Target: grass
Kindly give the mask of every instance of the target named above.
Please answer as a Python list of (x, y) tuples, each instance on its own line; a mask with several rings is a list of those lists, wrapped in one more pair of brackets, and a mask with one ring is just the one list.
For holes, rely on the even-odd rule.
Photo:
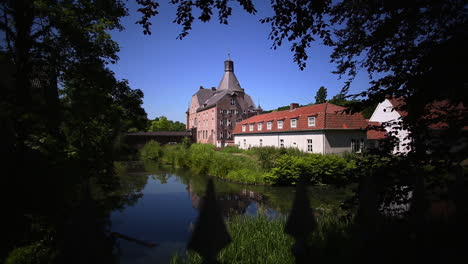
[[(233, 242), (218, 254), (218, 259), (220, 263), (241, 264), (257, 264), (273, 264), (294, 263), (294, 257), (291, 253), (291, 248), (294, 244), (294, 240), (283, 232), (286, 221), (285, 217), (277, 218), (272, 220), (263, 215), (253, 216), (235, 216), (227, 220), (227, 227)], [(317, 258), (323, 258), (323, 260), (337, 260), (346, 261), (348, 256), (352, 254), (351, 250), (350, 229), (350, 223), (332, 216), (326, 216), (317, 218), (317, 230), (309, 237), (309, 245), (313, 248)], [(185, 257), (175, 253), (170, 263), (173, 264), (197, 264), (202, 263), (202, 259), (197, 253), (189, 251)]]
[(157, 142), (150, 141), (140, 152), (142, 159), (155, 161), (181, 168), (189, 168), (194, 174), (205, 174), (236, 182), (258, 185), (294, 185), (300, 176), (306, 177), (311, 184), (332, 183), (336, 184), (346, 179), (352, 162), (336, 155), (325, 155), (304, 153), (294, 148), (282, 148), (266, 147), (243, 150), (233, 146), (217, 149), (211, 144), (193, 144), (189, 146), (184, 144), (160, 146)]
[[(228, 232), (231, 234), (232, 243), (220, 252), (217, 259), (222, 263), (241, 264), (255, 263), (262, 264), (272, 264), (293, 263), (294, 261), (290, 248), (294, 240), (284, 233), (283, 230), (285, 219), (282, 218), (270, 221), (264, 216), (253, 217), (247, 216), (234, 216), (227, 221)], [(189, 252), (186, 258), (175, 254), (170, 263), (173, 264), (203, 263), (201, 258), (196, 252)]]

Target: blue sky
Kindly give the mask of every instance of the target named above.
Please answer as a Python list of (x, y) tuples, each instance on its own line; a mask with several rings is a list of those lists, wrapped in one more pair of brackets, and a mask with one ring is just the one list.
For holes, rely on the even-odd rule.
[[(110, 66), (118, 79), (128, 79), (131, 87), (141, 89), (144, 93), (144, 107), (150, 119), (163, 115), (173, 120), (185, 122), (185, 114), (192, 95), (202, 86), (207, 87), (218, 86), (224, 71), (224, 63), (229, 49), (235, 65), (235, 73), (241, 85), (263, 109), (268, 110), (294, 102), (304, 104), (314, 102), (315, 93), (321, 85), (327, 87), (329, 98), (338, 93), (346, 79), (338, 80), (338, 76), (331, 73), (335, 66), (329, 62), (331, 49), (314, 43), (308, 51), (309, 59), (305, 70), (301, 72), (293, 61), (289, 43), (285, 43), (277, 50), (270, 49), (272, 42), (268, 38), (271, 26), (259, 23), (259, 19), (272, 14), (272, 10), (267, 1), (254, 2), (267, 4), (256, 7), (259, 12), (255, 15), (248, 14), (235, 5), (228, 25), (222, 25), (217, 22), (217, 14), (213, 15), (214, 20), (208, 23), (196, 21), (190, 34), (182, 40), (175, 39), (183, 27), (171, 22), (175, 19), (176, 8), (166, 2), (162, 2), (159, 10), (160, 14), (152, 19), (152, 35), (143, 35), (141, 26), (134, 23), (140, 18), (133, 1), (127, 1), (130, 15), (121, 21), (126, 30), (120, 32), (116, 31), (111, 33), (113, 38), (121, 47), (118, 63)], [(367, 87), (368, 80), (366, 74), (361, 74), (352, 84), (350, 93), (361, 91)]]

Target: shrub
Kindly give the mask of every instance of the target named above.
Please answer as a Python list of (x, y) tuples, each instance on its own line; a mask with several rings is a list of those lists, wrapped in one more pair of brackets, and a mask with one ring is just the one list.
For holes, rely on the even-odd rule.
[(347, 178), (351, 170), (352, 165), (343, 158), (336, 155), (329, 155), (311, 154), (304, 156), (294, 156), (285, 154), (279, 157), (274, 161), (275, 167), (272, 168), (267, 178), (269, 182), (279, 185), (284, 185), (295, 184), (300, 176), (304, 177), (310, 183), (314, 184), (321, 183), (338, 184), (347, 182)]
[(302, 174), (305, 166), (304, 159), (301, 157), (292, 156), (288, 155), (283, 155), (276, 159), (275, 163), (275, 167), (271, 169), (271, 171), (267, 177), (268, 181), (274, 184), (283, 185), (295, 184), (299, 178)]
[(243, 151), (244, 150), (240, 149), (236, 146), (228, 146), (226, 147), (225, 147), (221, 149), (220, 148), (220, 152), (227, 153), (242, 153)]
[(195, 143), (197, 144), (192, 144), (189, 149), (190, 154), (189, 152), (190, 165), (193, 171), (200, 174), (203, 173), (208, 173), (208, 171), (212, 161), (215, 154), (214, 147), (213, 145)]
[(140, 151), (140, 155), (142, 158), (143, 159), (147, 159), (157, 161), (160, 159), (163, 153), (163, 150), (159, 143), (155, 141), (152, 140), (147, 143), (144, 146)]
[(236, 163), (238, 162), (233, 161), (237, 157), (230, 154), (217, 152), (212, 158), (213, 158), (212, 162), (209, 167), (208, 172), (209, 175), (217, 176), (218, 177), (225, 178), (231, 170), (235, 169)]

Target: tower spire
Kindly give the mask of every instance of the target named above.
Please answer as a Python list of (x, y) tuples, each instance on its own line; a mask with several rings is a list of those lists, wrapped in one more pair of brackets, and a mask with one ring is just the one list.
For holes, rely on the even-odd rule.
[(228, 48), (228, 53), (227, 51), (228, 59), (229, 60), (231, 60), (230, 55), (230, 48)]

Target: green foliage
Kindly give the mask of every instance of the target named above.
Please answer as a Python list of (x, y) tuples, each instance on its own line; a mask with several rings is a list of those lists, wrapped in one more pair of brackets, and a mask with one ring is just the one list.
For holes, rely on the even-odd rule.
[(31, 245), (17, 248), (10, 252), (8, 256), (5, 261), (5, 264), (40, 264), (51, 263), (53, 257), (53, 253), (52, 249), (47, 247), (40, 243), (36, 243)]
[(160, 116), (162, 117), (155, 118), (155, 120), (151, 122), (150, 127), (149, 125), (148, 131), (184, 131), (187, 129), (186, 128), (185, 124), (181, 123), (178, 121), (175, 122), (171, 120), (169, 120), (164, 116)]
[[(291, 253), (290, 247), (294, 243), (293, 239), (283, 232), (285, 219), (281, 218), (274, 220), (270, 220), (264, 216), (253, 217), (245, 216), (234, 216), (227, 221), (227, 227), (233, 242), (220, 252), (218, 256), (219, 263), (246, 263), (265, 264), (269, 263), (273, 264), (290, 263), (294, 263), (294, 258)], [(195, 263), (202, 263), (199, 255), (190, 251), (186, 259), (176, 255), (171, 260), (170, 264)]]
[(151, 140), (140, 150), (140, 156), (144, 159), (152, 160), (157, 161), (162, 157), (163, 151), (163, 150), (159, 143), (155, 141)]
[(257, 157), (259, 162), (263, 169), (268, 170), (272, 169), (275, 165), (275, 163), (276, 159), (283, 155), (298, 156), (304, 156), (309, 154), (302, 152), (299, 150), (295, 148), (278, 148), (267, 146), (269, 147), (256, 147), (251, 149), (250, 152)]
[(267, 179), (271, 184), (284, 185), (295, 184), (300, 177), (304, 177), (308, 182), (314, 184), (322, 183), (340, 185), (345, 185), (349, 183), (348, 177), (354, 167), (353, 163), (347, 161), (343, 158), (336, 155), (330, 155), (310, 154), (306, 156), (294, 156), (286, 154), (279, 157), (274, 161), (274, 165), (267, 177)]
[(200, 144), (196, 143), (198, 144), (192, 144), (190, 147), (190, 153), (189, 155), (191, 168), (197, 173), (208, 173), (210, 167), (214, 160), (215, 153), (214, 146), (209, 144)]
[[(285, 218), (269, 219), (262, 214), (256, 217), (244, 216), (236, 216), (232, 217), (227, 220), (227, 227), (232, 239), (232, 243), (220, 252), (218, 256), (220, 263), (294, 263), (294, 257), (291, 253), (291, 248), (295, 241), (289, 236), (284, 233)], [(314, 256), (315, 260), (326, 263), (338, 263), (348, 261), (353, 254), (353, 242), (351, 239), (351, 223), (331, 216), (326, 215), (317, 218), (317, 228), (310, 236), (308, 240), (308, 244), (314, 251)], [(170, 263), (173, 264), (189, 264), (202, 263), (199, 255), (194, 252), (189, 252), (185, 259), (175, 253)]]
[(222, 148), (218, 151), (225, 153), (241, 153), (244, 151), (237, 146), (228, 146), (223, 148)]
[(327, 92), (327, 88), (323, 86), (321, 86), (318, 90), (315, 97), (315, 104), (319, 104), (324, 103), (326, 102)]

